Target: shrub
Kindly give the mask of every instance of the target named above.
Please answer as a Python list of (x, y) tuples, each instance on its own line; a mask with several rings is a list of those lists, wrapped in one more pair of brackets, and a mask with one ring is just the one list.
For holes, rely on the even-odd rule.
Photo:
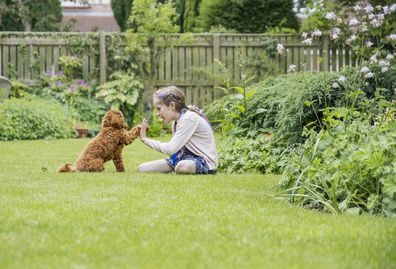
[(10, 99), (0, 104), (0, 140), (38, 139), (59, 138), (66, 138), (72, 136), (72, 124), (71, 120), (63, 106), (57, 102), (53, 101), (52, 102), (36, 98), (31, 99)]
[[(396, 183), (395, 179), (396, 169), (396, 139), (395, 101), (391, 106), (388, 102), (386, 111), (373, 117), (367, 113), (362, 113), (353, 109), (343, 108), (328, 109), (325, 113), (325, 128), (318, 133), (312, 130), (306, 132), (309, 137), (292, 158), (281, 179), (279, 187), (284, 190), (282, 195), (288, 198), (290, 202), (311, 208), (321, 209), (337, 214), (347, 211), (356, 213), (362, 211), (374, 214), (381, 214), (385, 215), (396, 214)], [(383, 100), (378, 100), (379, 103), (386, 104)], [(374, 125), (371, 119), (375, 118)]]

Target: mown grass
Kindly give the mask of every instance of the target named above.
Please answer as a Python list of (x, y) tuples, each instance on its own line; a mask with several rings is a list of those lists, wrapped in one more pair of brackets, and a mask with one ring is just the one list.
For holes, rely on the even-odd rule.
[(347, 215), (335, 216), (294, 207), (272, 198), (274, 191), (272, 187), (278, 179), (277, 175), (242, 175), (188, 176), (151, 174), (138, 174), (135, 167), (142, 162), (163, 157), (138, 141), (124, 149), (126, 173), (116, 173), (112, 163), (108, 163), (105, 173), (91, 174), (87, 173), (59, 174), (54, 171), (58, 166), (68, 161), (73, 162), (88, 140), (67, 140), (0, 142), (0, 268), (349, 268), (396, 268), (396, 219), (364, 215), (358, 216)]

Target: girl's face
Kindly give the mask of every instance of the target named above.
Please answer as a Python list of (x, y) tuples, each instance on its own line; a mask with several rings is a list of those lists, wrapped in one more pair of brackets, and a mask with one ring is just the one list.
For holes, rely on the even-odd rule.
[(168, 106), (161, 102), (156, 98), (154, 98), (154, 104), (157, 110), (157, 111), (156, 115), (160, 118), (163, 119), (164, 123), (168, 123), (171, 121), (176, 120), (179, 118), (179, 114), (181, 114), (175, 109), (175, 105), (172, 101)]

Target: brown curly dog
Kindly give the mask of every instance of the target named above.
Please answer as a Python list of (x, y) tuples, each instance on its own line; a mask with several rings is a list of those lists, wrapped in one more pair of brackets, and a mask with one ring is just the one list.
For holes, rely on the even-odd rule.
[(127, 130), (127, 125), (124, 121), (123, 113), (119, 111), (109, 110), (102, 119), (102, 125), (99, 133), (84, 149), (78, 158), (74, 167), (70, 162), (58, 168), (57, 172), (74, 172), (78, 171), (83, 172), (99, 172), (104, 171), (104, 163), (112, 159), (117, 172), (123, 172), (125, 170), (121, 154), (124, 146), (130, 144), (139, 136), (141, 125), (137, 125), (128, 132)]

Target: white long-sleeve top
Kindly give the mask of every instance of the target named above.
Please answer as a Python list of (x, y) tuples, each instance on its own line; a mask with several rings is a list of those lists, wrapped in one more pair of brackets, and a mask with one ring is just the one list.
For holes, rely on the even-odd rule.
[(213, 132), (209, 124), (200, 116), (196, 113), (191, 111), (187, 111), (172, 125), (173, 137), (169, 142), (162, 142), (146, 138), (143, 141), (145, 144), (158, 151), (170, 156), (180, 150), (184, 146), (193, 153), (204, 158), (207, 163), (210, 170), (217, 169), (218, 163), (218, 157)]

